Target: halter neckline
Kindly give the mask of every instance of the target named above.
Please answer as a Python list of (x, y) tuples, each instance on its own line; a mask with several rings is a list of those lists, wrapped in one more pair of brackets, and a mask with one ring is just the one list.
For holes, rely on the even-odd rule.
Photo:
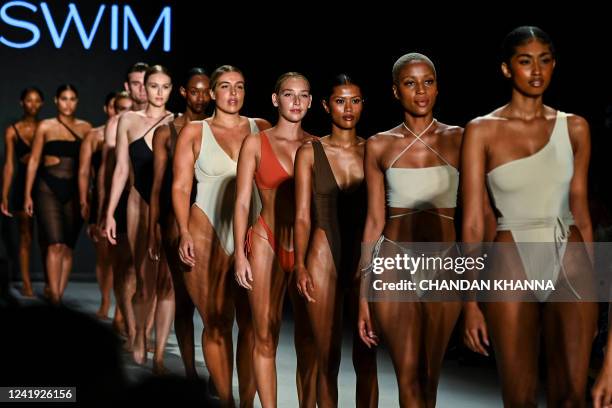
[(428, 131), (431, 127), (436, 121), (436, 120), (437, 119), (433, 118), (429, 125), (422, 131), (418, 134), (416, 133), (407, 126), (405, 122), (402, 122), (403, 127), (411, 133), (414, 137), (419, 138)]

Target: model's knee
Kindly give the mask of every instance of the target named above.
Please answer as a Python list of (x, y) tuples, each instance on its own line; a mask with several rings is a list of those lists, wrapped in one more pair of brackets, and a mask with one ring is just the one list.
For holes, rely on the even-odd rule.
[(537, 399), (535, 393), (531, 392), (522, 391), (518, 391), (509, 395), (505, 395), (503, 399), (504, 401), (504, 406), (509, 407), (537, 407)]
[(157, 295), (159, 300), (167, 300), (174, 299), (174, 294), (175, 296), (174, 289), (172, 284), (172, 280), (168, 277), (168, 279), (164, 279), (158, 284), (157, 291)]
[(23, 249), (28, 250), (31, 245), (32, 239), (29, 229), (25, 229), (27, 230), (21, 230), (20, 233), (20, 244), (23, 251)]
[(209, 340), (218, 341), (227, 337), (227, 336), (231, 336), (232, 331), (233, 321), (229, 316), (225, 316), (221, 314), (213, 314), (205, 323), (205, 335)]
[(571, 387), (566, 387), (562, 390), (555, 390), (556, 393), (559, 393), (558, 398), (553, 398), (553, 400), (549, 402), (549, 406), (573, 408), (574, 407), (580, 407), (584, 406), (585, 402), (585, 395), (584, 391), (570, 386)]
[(422, 384), (416, 376), (410, 375), (400, 375), (400, 378), (398, 378), (398, 383), (400, 398), (400, 400), (405, 401), (413, 401), (422, 398)]
[(275, 358), (278, 342), (278, 337), (271, 330), (268, 331), (256, 333), (255, 340), (255, 351), (258, 355), (269, 358)]
[(52, 244), (48, 246), (47, 250), (47, 254), (48, 256), (59, 257), (63, 255), (64, 249), (64, 245), (59, 243), (55, 244)]
[(154, 289), (144, 284), (137, 284), (136, 286), (136, 290), (134, 295), (137, 300), (141, 302), (147, 302), (152, 301), (156, 294)]

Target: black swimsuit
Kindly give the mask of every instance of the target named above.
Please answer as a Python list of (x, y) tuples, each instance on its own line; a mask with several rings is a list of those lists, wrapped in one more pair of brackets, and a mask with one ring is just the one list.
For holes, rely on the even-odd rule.
[(40, 177), (37, 185), (35, 201), (36, 201), (35, 211), (41, 232), (47, 245), (61, 243), (73, 248), (76, 242), (82, 223), (79, 209), (77, 176), (81, 137), (66, 125), (58, 120), (73, 136), (75, 140), (54, 140), (46, 142), (43, 149), (43, 155), (57, 157), (61, 161), (54, 165), (42, 167), (39, 173)]
[(165, 115), (146, 131), (143, 136), (134, 141), (129, 144), (129, 155), (131, 160), (134, 173), (134, 186), (144, 201), (149, 205), (153, 181), (153, 165), (154, 159), (153, 152), (146, 143), (145, 136), (151, 131), (156, 128), (156, 126), (169, 116)]
[(346, 289), (356, 282), (359, 277), (357, 271), (360, 255), (361, 241), (367, 210), (367, 200), (365, 182), (361, 183), (357, 188), (351, 191), (344, 191), (339, 188), (321, 142), (313, 141), (314, 162), (313, 193), (315, 226), (322, 229), (326, 235), (334, 261), (338, 282)]
[(20, 135), (15, 124), (12, 125), (17, 137), (15, 145), (15, 155), (17, 160), (16, 173), (15, 178), (12, 184), (11, 194), (12, 196), (12, 208), (16, 211), (24, 211), (24, 204), (25, 186), (27, 171), (27, 164), (22, 161), (24, 157), (31, 153), (31, 147), (27, 144), (24, 141)]

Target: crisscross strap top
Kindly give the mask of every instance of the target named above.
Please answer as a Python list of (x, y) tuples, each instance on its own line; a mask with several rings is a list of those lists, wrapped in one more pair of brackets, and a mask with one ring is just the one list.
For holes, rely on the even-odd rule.
[[(456, 208), (457, 194), (459, 183), (459, 172), (444, 157), (428, 144), (418, 135), (413, 133), (414, 140), (403, 149), (393, 160), (385, 172), (387, 199), (387, 207), (400, 208), (408, 208), (415, 211), (391, 217), (402, 216), (434, 208)], [(403, 154), (418, 142), (422, 143), (446, 164), (442, 165), (419, 168), (398, 168), (393, 166)]]

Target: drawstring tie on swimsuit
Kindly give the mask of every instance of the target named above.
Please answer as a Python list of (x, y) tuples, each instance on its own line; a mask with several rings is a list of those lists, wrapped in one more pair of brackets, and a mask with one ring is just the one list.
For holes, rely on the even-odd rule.
[(581, 296), (577, 292), (571, 283), (568, 277), (567, 272), (564, 266), (561, 252), (561, 248), (567, 243), (570, 235), (570, 226), (575, 224), (573, 217), (570, 214), (565, 216), (550, 217), (527, 219), (509, 219), (502, 217), (498, 218), (498, 222), (497, 231), (528, 230), (542, 228), (548, 228), (553, 227), (553, 234), (554, 238), (556, 259), (559, 265), (565, 279), (570, 289), (577, 299), (581, 300)]

